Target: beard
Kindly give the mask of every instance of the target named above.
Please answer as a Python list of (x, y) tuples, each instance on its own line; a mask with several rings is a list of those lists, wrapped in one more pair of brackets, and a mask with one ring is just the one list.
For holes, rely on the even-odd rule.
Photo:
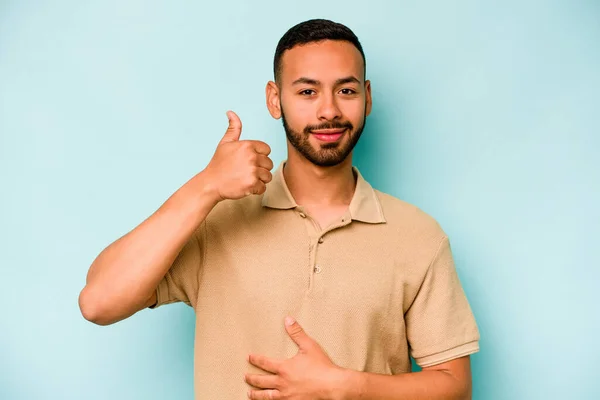
[[(322, 167), (329, 167), (337, 165), (344, 161), (352, 151), (358, 142), (363, 131), (366, 121), (366, 108), (362, 123), (355, 131), (353, 126), (349, 121), (345, 122), (329, 122), (318, 125), (307, 125), (302, 132), (298, 132), (291, 129), (287, 123), (282, 105), (281, 108), (281, 114), (283, 125), (287, 138), (295, 149), (309, 161), (315, 165)], [(349, 135), (349, 140), (329, 143), (322, 143), (319, 149), (314, 148), (309, 139), (312, 131), (322, 129), (346, 129), (344, 135)]]

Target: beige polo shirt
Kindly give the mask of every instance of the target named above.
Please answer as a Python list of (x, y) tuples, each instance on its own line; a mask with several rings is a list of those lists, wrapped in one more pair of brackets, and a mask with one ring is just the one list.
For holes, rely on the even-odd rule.
[(348, 210), (336, 221), (322, 230), (294, 200), (285, 183), (283, 172), (284, 161), (276, 169), (264, 195), (220, 202), (197, 229), (157, 288), (158, 305), (181, 301), (193, 307), (196, 313), (194, 372), (195, 398), (201, 400), (242, 400), (249, 386), (243, 381), (246, 372), (264, 372), (246, 362), (248, 352), (278, 358), (289, 358), (296, 354), (297, 348), (284, 329), (285, 315), (294, 316), (309, 335), (321, 345), (336, 365), (355, 370), (387, 374), (407, 373), (411, 371), (410, 354), (420, 366), (428, 366), (477, 352), (479, 336), (477, 325), (456, 273), (448, 237), (434, 219), (416, 207), (372, 188), (355, 167), (356, 189)]

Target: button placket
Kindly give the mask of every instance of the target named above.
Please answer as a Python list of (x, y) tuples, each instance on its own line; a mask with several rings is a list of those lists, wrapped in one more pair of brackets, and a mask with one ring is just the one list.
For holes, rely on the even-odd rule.
[(308, 286), (306, 293), (307, 296), (311, 296), (314, 289), (314, 276), (316, 272), (317, 255), (318, 247), (317, 243), (320, 232), (317, 226), (311, 217), (306, 213), (302, 207), (298, 207), (297, 210), (299, 216), (304, 220), (309, 239), (308, 253), (308, 271), (309, 275)]
[[(303, 208), (300, 205), (297, 209), (298, 215), (305, 220), (306, 225), (309, 236), (309, 279), (308, 288), (305, 294), (309, 297), (313, 295), (315, 290), (323, 290), (315, 286), (316, 275), (321, 273), (324, 271), (323, 266), (318, 264), (318, 256), (319, 244), (324, 243), (324, 236), (329, 232), (342, 227), (351, 223), (352, 218), (348, 212), (340, 219), (338, 223), (328, 227), (323, 232), (321, 229), (314, 221), (311, 217), (306, 214)], [(321, 281), (320, 277), (317, 282)]]
[(315, 281), (316, 275), (322, 273), (322, 267), (318, 264), (319, 250), (319, 240), (317, 237), (313, 236), (310, 241), (311, 243), (312, 256), (310, 261), (311, 261), (310, 286), (309, 291), (314, 292), (316, 283)]
[[(318, 232), (318, 236), (315, 244), (311, 246), (313, 250), (313, 254), (312, 258), (314, 267), (312, 268), (313, 275), (320, 274), (323, 270), (323, 266), (318, 264), (318, 255), (317, 251), (320, 246), (318, 245), (324, 243), (324, 236), (330, 232), (337, 229), (341, 228), (351, 223), (352, 219), (349, 213), (348, 213), (343, 216), (338, 224), (331, 226), (325, 230)], [(310, 290), (312, 292), (315, 290), (320, 290), (315, 283), (313, 277), (311, 276), (310, 283), (311, 281)], [(321, 280), (319, 278), (319, 283)]]

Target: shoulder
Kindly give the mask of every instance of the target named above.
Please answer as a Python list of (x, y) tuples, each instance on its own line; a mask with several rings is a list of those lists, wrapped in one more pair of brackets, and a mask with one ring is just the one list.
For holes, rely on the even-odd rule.
[(446, 234), (437, 220), (431, 215), (424, 211), (418, 206), (378, 190), (374, 189), (382, 208), (387, 227), (395, 236), (399, 236), (413, 240), (417, 240), (422, 244), (428, 244), (435, 247), (446, 237)]

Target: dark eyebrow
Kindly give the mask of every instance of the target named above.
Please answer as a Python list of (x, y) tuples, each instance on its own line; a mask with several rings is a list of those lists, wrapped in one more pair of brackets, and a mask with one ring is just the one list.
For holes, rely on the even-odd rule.
[[(300, 84), (304, 84), (318, 86), (321, 84), (320, 81), (313, 79), (305, 77), (301, 77), (293, 82), (292, 85)], [(351, 83), (361, 84), (360, 80), (353, 76), (349, 76), (347, 77), (341, 78), (335, 81), (335, 86), (344, 85), (342, 84)]]
[(338, 79), (337, 81), (336, 79), (335, 86), (337, 86), (342, 85), (348, 83), (352, 83), (361, 84), (360, 80), (353, 76), (349, 76), (347, 77)]
[(317, 86), (320, 85), (320, 82), (316, 80), (309, 78), (305, 77), (301, 77), (293, 82), (292, 85), (300, 84), (304, 84)]

